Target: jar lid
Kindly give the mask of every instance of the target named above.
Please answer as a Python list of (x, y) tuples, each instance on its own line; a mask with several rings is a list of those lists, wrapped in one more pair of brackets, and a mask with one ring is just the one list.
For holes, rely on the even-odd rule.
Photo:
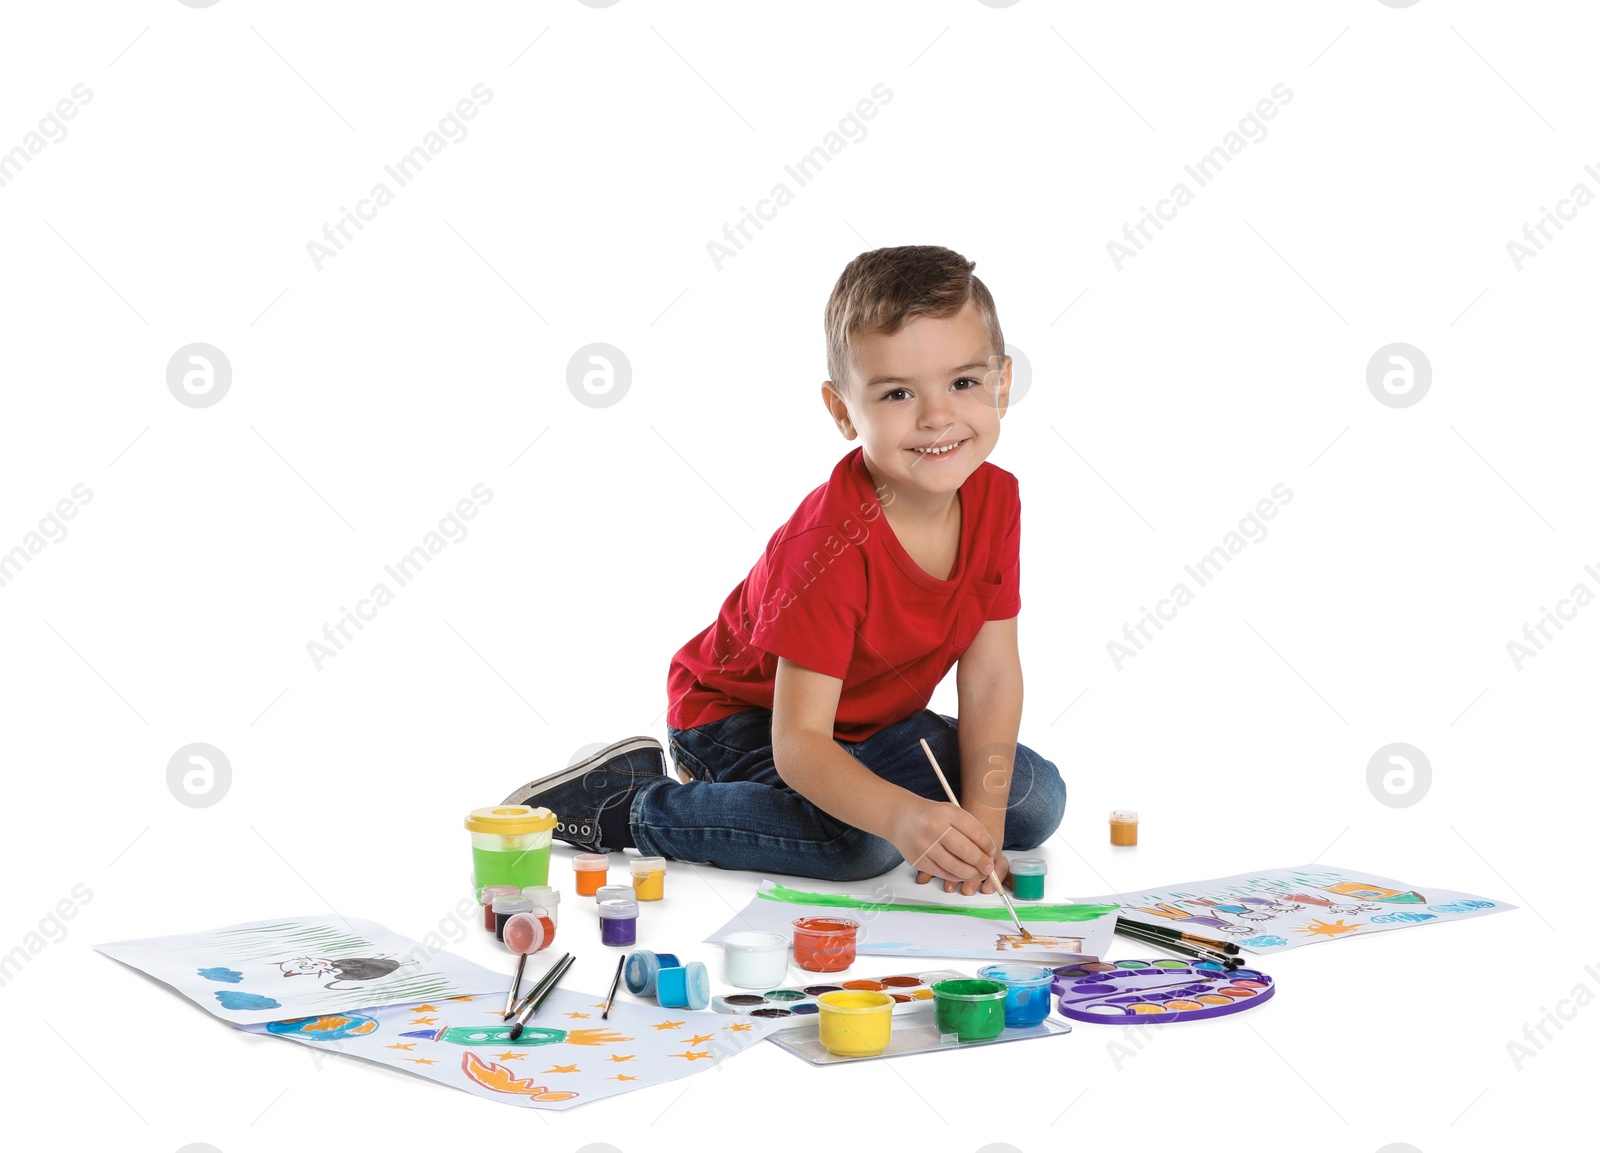
[(536, 905), (540, 904), (551, 906), (559, 904), (561, 897), (560, 891), (550, 885), (524, 887), (521, 891), (521, 895), (534, 901)]
[(497, 898), (519, 895), (519, 891), (516, 886), (504, 885), (487, 885), (480, 890), (480, 904), (489, 904)]
[(1110, 815), (1110, 821), (1121, 823), (1137, 823), (1138, 819), (1138, 812), (1131, 810), (1113, 810)]
[(605, 871), (609, 869), (609, 856), (604, 854), (593, 854), (586, 853), (573, 856), (572, 865), (575, 871)]
[(604, 919), (631, 919), (638, 917), (638, 905), (636, 901), (629, 899), (612, 899), (599, 902), (597, 907), (599, 916)]
[(496, 915), (507, 914), (519, 912), (531, 912), (534, 906), (532, 900), (519, 894), (513, 895), (498, 896), (491, 902), (491, 910)]
[(613, 899), (634, 899), (635, 889), (630, 885), (606, 885), (599, 888), (596, 892), (595, 897), (597, 902)]
[(471, 832), (508, 835), (531, 833), (554, 829), (558, 819), (550, 810), (522, 805), (504, 805), (474, 809), (465, 820), (465, 827)]
[(1047, 862), (1041, 858), (1017, 858), (1010, 861), (1009, 866), (1010, 872), (1015, 875), (1044, 875), (1047, 871)]
[(645, 873), (664, 870), (666, 862), (665, 857), (655, 856), (642, 856), (631, 860), (630, 865), (631, 871), (635, 873)]

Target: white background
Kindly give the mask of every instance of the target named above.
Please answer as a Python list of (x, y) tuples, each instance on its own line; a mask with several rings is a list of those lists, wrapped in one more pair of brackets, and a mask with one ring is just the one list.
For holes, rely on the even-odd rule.
[[(1600, 563), (1594, 520), (1594, 274), (1600, 207), (1584, 210), (1518, 271), (1505, 246), (1600, 164), (1593, 15), (1581, 4), (1416, 3), (1066, 5), (621, 3), (338, 4), (128, 2), (5, 6), (0, 149), (16, 146), (80, 82), (93, 97), (0, 191), (4, 344), (0, 551), (17, 546), (80, 483), (93, 499), (0, 590), (8, 798), (4, 937), (29, 956), (4, 985), (8, 1095), (37, 1117), (95, 1119), (54, 1144), (243, 1150), (534, 1138), (542, 1149), (689, 1147), (757, 1132), (788, 1148), (808, 1124), (851, 1145), (866, 1132), (962, 1152), (998, 1142), (1028, 1153), (1083, 1142), (1237, 1148), (1484, 1150), (1581, 1121), (1595, 1066), (1600, 950), (1579, 862), (1594, 812), (1597, 607), (1586, 608), (1519, 670), (1506, 646)], [(467, 881), (465, 814), (595, 743), (664, 730), (665, 671), (797, 503), (848, 449), (821, 410), (823, 304), (840, 269), (863, 249), (941, 243), (973, 258), (1032, 374), (992, 459), (1019, 477), (1024, 501), (1023, 740), (1062, 766), (1070, 808), (1046, 852), (1058, 898), (1318, 861), (1515, 902), (1520, 912), (1274, 957), (1279, 998), (1250, 1016), (1159, 1031), (1131, 1058), (1090, 1025), (1064, 1039), (821, 1071), (765, 1045), (711, 1074), (542, 1119), (377, 1069), (238, 1033), (88, 949), (91, 943), (334, 908), (418, 937), (448, 918)], [(1280, 482), (1294, 495), (1258, 539), (1119, 672), (1105, 647)], [(320, 672), (306, 647), (479, 482), (494, 498), (446, 550)], [(494, 97), (440, 155), (319, 272), (306, 247), (481, 82)], [(677, 866), (643, 939), (721, 965), (700, 939), (755, 890), (756, 876)], [(1106, 247), (1281, 82), (1293, 100), (1120, 272)], [(881, 82), (893, 100), (720, 270), (706, 247)], [(164, 379), (173, 352), (201, 340), (226, 353), (233, 385), (213, 408), (180, 405)], [(580, 405), (565, 383), (569, 357), (596, 340), (625, 352), (633, 384), (614, 407)], [(1396, 340), (1423, 350), (1434, 382), (1414, 407), (1381, 405), (1365, 383), (1368, 359)], [(186, 807), (168, 791), (168, 758), (199, 740), (227, 754), (232, 786), (212, 807)], [(1367, 787), (1368, 758), (1394, 740), (1427, 754), (1432, 789), (1411, 807), (1384, 805)], [(602, 990), (611, 970), (569, 889), (564, 943), (581, 953), (574, 986)], [(1517, 1064), (1507, 1045), (1560, 1003), (1573, 1018)], [(1140, 809), (1143, 844), (1114, 855), (1104, 825), (1111, 807)], [(459, 951), (498, 967), (506, 957), (475, 934)]]

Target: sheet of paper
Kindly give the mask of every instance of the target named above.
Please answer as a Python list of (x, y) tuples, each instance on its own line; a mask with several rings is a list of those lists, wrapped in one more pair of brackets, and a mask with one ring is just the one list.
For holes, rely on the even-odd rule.
[(248, 1031), (287, 1038), (307, 1045), (384, 1064), (498, 1102), (532, 1108), (558, 1110), (678, 1079), (711, 1068), (762, 1040), (782, 1023), (716, 1013), (666, 1009), (619, 995), (606, 1021), (601, 1020), (605, 995), (557, 987), (516, 1042), (509, 1039), (510, 1026), (501, 1019), (507, 992), (440, 999), (414, 1005), (385, 1007), (246, 1026)]
[(1116, 912), (1115, 904), (1040, 904), (1017, 901), (1018, 913), (1035, 940), (1024, 942), (1004, 905), (993, 899), (960, 903), (799, 891), (765, 879), (751, 903), (704, 940), (714, 944), (733, 931), (756, 929), (792, 936), (794, 919), (810, 916), (842, 916), (859, 922), (856, 950), (861, 955), (968, 958), (987, 960), (1034, 960), (1051, 965), (1103, 957), (1110, 947)]
[(335, 1012), (352, 1005), (378, 1006), (420, 1002), (507, 989), (509, 973), (496, 973), (448, 953), (436, 951), (373, 922), (330, 915), (270, 919), (197, 933), (99, 944), (98, 951), (157, 978), (229, 1023), (248, 1024)]
[(1417, 886), (1335, 866), (1303, 865), (1083, 899), (1118, 905), (1124, 918), (1232, 942), (1253, 953), (1271, 953), (1314, 943), (1513, 910), (1514, 905), (1431, 886)]

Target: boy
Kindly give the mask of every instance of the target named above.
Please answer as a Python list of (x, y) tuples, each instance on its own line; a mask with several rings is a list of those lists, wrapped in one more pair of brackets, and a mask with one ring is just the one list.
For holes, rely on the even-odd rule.
[[(946, 892), (992, 892), (991, 871), (1004, 882), (1009, 869), (1000, 849), (1034, 848), (1058, 827), (1065, 803), (1065, 787), (1054, 765), (1016, 742), (1023, 698), (1017, 635), (1020, 508), (1015, 477), (987, 462), (1006, 410), (1012, 370), (992, 298), (965, 258), (943, 247), (912, 246), (864, 252), (844, 269), (824, 310), (830, 378), (820, 390), (830, 416), (845, 439), (861, 441), (770, 539), (763, 555), (725, 601), (715, 622), (679, 649), (670, 666), (668, 730), (679, 782), (665, 776), (662, 745), (648, 737), (631, 738), (515, 791), (504, 803), (547, 806), (560, 817), (556, 837), (589, 850), (626, 849), (723, 867), (847, 880), (878, 876), (904, 859), (916, 868), (918, 884), (942, 877)], [(932, 692), (956, 664), (960, 721), (925, 709)], [(950, 805), (918, 741), (925, 738), (962, 803)]]

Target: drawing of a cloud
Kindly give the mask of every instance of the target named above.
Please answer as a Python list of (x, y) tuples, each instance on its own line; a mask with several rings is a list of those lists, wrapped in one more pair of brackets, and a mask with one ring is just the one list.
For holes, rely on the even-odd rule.
[(244, 978), (242, 972), (223, 967), (211, 967), (197, 970), (198, 975), (206, 979), (222, 983), (237, 984)]
[(278, 1008), (282, 1004), (273, 998), (257, 994), (230, 990), (214, 991), (214, 994), (224, 1008), (241, 1011)]

